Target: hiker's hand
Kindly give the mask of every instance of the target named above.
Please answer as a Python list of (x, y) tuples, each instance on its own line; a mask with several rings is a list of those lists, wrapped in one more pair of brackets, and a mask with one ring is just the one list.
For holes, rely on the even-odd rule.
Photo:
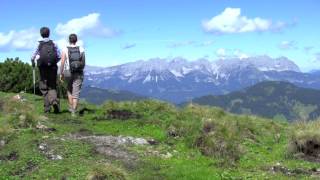
[(63, 82), (64, 80), (63, 81), (64, 77), (63, 74), (60, 74), (60, 81)]
[(33, 69), (35, 66), (35, 61), (33, 60), (31, 60), (32, 64)]

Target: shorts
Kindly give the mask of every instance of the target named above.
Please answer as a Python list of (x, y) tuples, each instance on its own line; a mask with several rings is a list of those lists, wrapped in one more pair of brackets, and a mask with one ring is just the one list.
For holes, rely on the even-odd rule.
[(68, 93), (70, 93), (73, 97), (75, 99), (79, 99), (80, 92), (82, 85), (84, 76), (83, 73), (74, 73), (73, 75), (72, 73), (70, 77), (65, 77), (65, 79), (67, 83), (67, 89)]

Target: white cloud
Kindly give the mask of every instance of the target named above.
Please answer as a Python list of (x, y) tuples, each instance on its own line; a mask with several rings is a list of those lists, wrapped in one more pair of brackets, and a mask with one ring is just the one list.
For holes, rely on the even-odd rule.
[(242, 51), (238, 49), (230, 49), (220, 48), (216, 50), (216, 56), (221, 59), (233, 58), (237, 58), (242, 60), (243, 59), (249, 58), (250, 56), (249, 54), (245, 53)]
[(294, 41), (283, 41), (279, 44), (279, 48), (285, 50), (293, 49), (297, 49), (296, 44), (296, 42)]
[(287, 24), (283, 22), (278, 22), (274, 24), (273, 24), (271, 20), (265, 19), (259, 17), (251, 18), (241, 15), (241, 9), (239, 8), (226, 8), (222, 13), (218, 15), (213, 17), (209, 20), (203, 20), (202, 25), (203, 29), (207, 32), (220, 34), (233, 33), (257, 32), (259, 32), (273, 30), (278, 30), (284, 28)]
[(65, 36), (67, 36), (72, 33), (76, 33), (77, 35), (82, 36), (88, 35), (102, 37), (112, 37), (118, 34), (118, 32), (108, 27), (103, 26), (103, 25), (100, 20), (100, 14), (98, 13), (92, 13), (85, 16), (78, 18), (72, 19), (65, 23), (60, 23), (56, 26), (55, 31), (58, 35)]
[(173, 42), (168, 45), (168, 47), (173, 48), (175, 48), (185, 46), (192, 45), (196, 43), (195, 41), (184, 41), (180, 42)]
[(136, 44), (134, 43), (130, 44), (127, 44), (122, 47), (122, 49), (127, 50), (125, 49), (130, 49), (136, 47)]
[(15, 31), (13, 30), (7, 33), (1, 33), (0, 31), (0, 49), (3, 50), (29, 50), (34, 49), (40, 37), (39, 34), (39, 32), (33, 28), (29, 28), (31, 29), (19, 30), (21, 31)]
[(227, 54), (225, 49), (223, 48), (219, 48), (216, 52), (216, 54), (219, 58), (223, 59), (226, 57), (226, 53)]
[(240, 59), (245, 59), (251, 57), (249, 55), (239, 50), (235, 50), (233, 54), (234, 54), (234, 56)]
[[(72, 33), (76, 33), (81, 37), (89, 36), (100, 37), (111, 37), (115, 36), (119, 34), (119, 32), (107, 27), (103, 26), (100, 20), (100, 13), (93, 13), (79, 18), (72, 19), (65, 23), (60, 23), (56, 26), (55, 31), (51, 35), (58, 35), (56, 42), (60, 48), (64, 47), (68, 44), (67, 39), (68, 35)], [(32, 50), (37, 46), (37, 42), (41, 39), (40, 34), (38, 29), (32, 28), (17, 31), (13, 30), (6, 33), (0, 31), (0, 51), (19, 50), (17, 51), (24, 50)], [(83, 40), (78, 40), (78, 44), (82, 46), (84, 45)]]

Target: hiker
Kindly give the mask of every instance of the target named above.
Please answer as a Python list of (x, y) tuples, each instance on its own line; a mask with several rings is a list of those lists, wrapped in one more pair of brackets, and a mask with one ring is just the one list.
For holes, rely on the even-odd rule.
[(60, 52), (57, 46), (53, 41), (49, 39), (50, 33), (50, 29), (47, 27), (42, 27), (40, 30), (40, 34), (42, 38), (39, 42), (39, 44), (31, 58), (32, 65), (34, 68), (36, 63), (39, 69), (40, 77), (39, 84), (39, 88), (44, 98), (44, 112), (48, 114), (51, 110), (52, 105), (55, 113), (59, 113), (60, 109), (59, 104), (59, 100), (57, 94), (57, 72), (58, 68), (57, 64), (60, 60), (61, 56), (60, 57)]
[(65, 80), (67, 84), (67, 91), (69, 106), (69, 112), (71, 112), (71, 116), (75, 116), (79, 99), (80, 92), (83, 81), (84, 75), (85, 59), (85, 55), (84, 48), (80, 46), (77, 45), (77, 41), (78, 39), (76, 34), (70, 34), (69, 37), (69, 45), (65, 48), (64, 48), (62, 52), (61, 67), (60, 76), (60, 80), (63, 81)]

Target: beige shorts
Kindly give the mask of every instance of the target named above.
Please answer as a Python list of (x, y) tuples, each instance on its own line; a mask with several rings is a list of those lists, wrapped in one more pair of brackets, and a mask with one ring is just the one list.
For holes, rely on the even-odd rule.
[(84, 78), (83, 74), (75, 73), (76, 74), (72, 74), (71, 77), (66, 77), (65, 79), (67, 83), (67, 89), (68, 93), (69, 93), (74, 97), (72, 98), (79, 99), (80, 91), (82, 86), (83, 80), (83, 76)]

